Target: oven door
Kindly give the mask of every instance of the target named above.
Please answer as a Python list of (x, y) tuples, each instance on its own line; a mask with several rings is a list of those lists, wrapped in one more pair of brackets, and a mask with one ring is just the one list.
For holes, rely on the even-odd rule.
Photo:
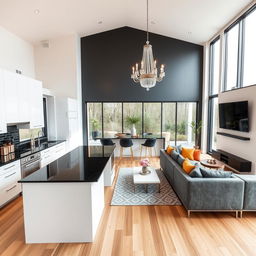
[(23, 178), (40, 169), (40, 160), (38, 160), (22, 165), (21, 171), (22, 173), (22, 178)]

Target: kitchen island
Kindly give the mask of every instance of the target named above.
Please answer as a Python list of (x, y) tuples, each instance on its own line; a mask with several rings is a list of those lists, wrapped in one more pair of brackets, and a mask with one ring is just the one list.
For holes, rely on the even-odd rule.
[(92, 242), (94, 238), (104, 207), (104, 175), (111, 173), (109, 169), (113, 169), (113, 158), (114, 146), (81, 146), (68, 153), (57, 160), (42, 168), (21, 180), (23, 188), (23, 197), (24, 217), (25, 233), (26, 243), (69, 243)]

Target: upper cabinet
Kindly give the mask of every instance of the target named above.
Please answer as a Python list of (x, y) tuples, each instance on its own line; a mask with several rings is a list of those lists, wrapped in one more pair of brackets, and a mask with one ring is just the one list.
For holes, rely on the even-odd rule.
[[(4, 104), (4, 108), (5, 119), (7, 124), (28, 123), (30, 128), (40, 128), (44, 126), (43, 105), (42, 84), (41, 82), (28, 77), (4, 70), (0, 72), (0, 84), (2, 80), (2, 93), (0, 97), (4, 97), (0, 104)], [(0, 111), (0, 117), (1, 115), (1, 109)]]
[(44, 127), (44, 122), (43, 105), (42, 86), (42, 82), (35, 80), (34, 79), (30, 85), (30, 103), (31, 107), (30, 118), (30, 127), (31, 129), (36, 128), (40, 128)]
[(4, 102), (5, 98), (4, 91), (4, 83), (3, 76), (3, 72), (0, 68), (0, 134), (2, 133), (6, 133), (7, 131), (7, 125), (5, 115), (5, 106)]

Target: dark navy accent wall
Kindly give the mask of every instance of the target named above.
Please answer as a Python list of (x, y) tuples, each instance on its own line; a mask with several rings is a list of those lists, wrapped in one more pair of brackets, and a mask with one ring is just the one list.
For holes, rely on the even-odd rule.
[(202, 88), (203, 50), (202, 46), (179, 40), (155, 34), (150, 34), (150, 43), (152, 44), (154, 56), (158, 62), (159, 69), (161, 63), (165, 64), (165, 68), (166, 76), (163, 81), (159, 83), (148, 92), (132, 81), (130, 77), (132, 65), (141, 61), (143, 45), (146, 39), (146, 32), (128, 27), (121, 28), (89, 36), (81, 38), (81, 45), (82, 76), (83, 98), (84, 101), (200, 101)]

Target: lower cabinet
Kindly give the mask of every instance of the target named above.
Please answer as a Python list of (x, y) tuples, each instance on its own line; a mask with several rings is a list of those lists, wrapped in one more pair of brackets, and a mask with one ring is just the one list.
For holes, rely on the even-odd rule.
[(41, 152), (41, 161), (40, 166), (43, 167), (47, 165), (56, 160), (65, 154), (66, 152), (65, 142), (64, 142), (57, 145), (42, 151)]
[(21, 191), (21, 184), (17, 181), (21, 179), (21, 175), (20, 160), (16, 160), (18, 161), (13, 162), (2, 167), (0, 167), (0, 207), (4, 205), (13, 198), (18, 195)]

